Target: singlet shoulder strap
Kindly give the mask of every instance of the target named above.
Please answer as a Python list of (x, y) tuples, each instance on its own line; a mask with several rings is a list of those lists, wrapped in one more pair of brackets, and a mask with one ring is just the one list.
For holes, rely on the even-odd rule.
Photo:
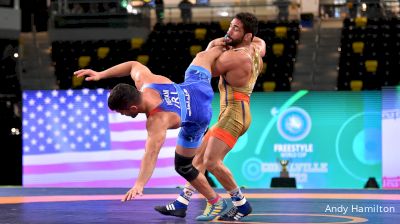
[(152, 83), (147, 83), (149, 84), (145, 84), (141, 87), (140, 91), (142, 91), (146, 88), (150, 88), (155, 89), (155, 85)]
[(155, 114), (155, 113), (163, 111), (161, 108), (157, 107), (155, 108), (146, 114), (147, 117), (149, 117)]

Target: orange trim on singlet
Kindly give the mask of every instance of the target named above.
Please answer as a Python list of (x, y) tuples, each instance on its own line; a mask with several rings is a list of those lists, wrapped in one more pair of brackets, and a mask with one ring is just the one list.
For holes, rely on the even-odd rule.
[(250, 97), (246, 94), (239, 92), (233, 92), (233, 98), (236, 100), (249, 102), (250, 101)]
[(158, 107), (155, 108), (148, 113), (147, 112), (147, 117), (148, 117), (158, 112), (163, 111)]
[(213, 129), (209, 129), (206, 133), (203, 138), (204, 141), (208, 141), (211, 135)]
[(237, 141), (237, 140), (238, 139), (233, 136), (227, 131), (223, 129), (217, 127), (213, 127), (211, 132), (211, 136), (215, 137), (227, 144), (230, 148), (234, 148), (233, 147)]

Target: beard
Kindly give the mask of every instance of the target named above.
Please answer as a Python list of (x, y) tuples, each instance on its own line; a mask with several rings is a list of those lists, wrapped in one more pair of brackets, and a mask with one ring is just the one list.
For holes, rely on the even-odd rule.
[(243, 42), (244, 36), (244, 35), (240, 38), (236, 39), (232, 39), (227, 33), (225, 36), (225, 41), (226, 45), (228, 45), (234, 47), (235, 47)]

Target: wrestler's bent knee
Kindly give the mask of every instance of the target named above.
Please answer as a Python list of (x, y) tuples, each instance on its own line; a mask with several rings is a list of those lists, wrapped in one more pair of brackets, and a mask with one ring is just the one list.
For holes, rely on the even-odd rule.
[(197, 178), (198, 174), (199, 176), (199, 171), (193, 166), (192, 162), (194, 157), (185, 157), (180, 155), (175, 152), (175, 169), (178, 174), (179, 174), (188, 181), (190, 182)]

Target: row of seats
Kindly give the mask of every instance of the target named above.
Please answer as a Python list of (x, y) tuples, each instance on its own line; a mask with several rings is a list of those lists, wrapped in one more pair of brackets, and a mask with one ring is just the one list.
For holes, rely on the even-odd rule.
[(345, 20), (342, 32), (339, 66), (338, 83), (338, 90), (345, 90), (355, 89), (362, 90), (379, 90), (383, 86), (393, 86), (399, 84), (400, 78), (397, 74), (400, 68), (400, 22), (396, 19), (386, 20), (388, 19), (369, 19), (364, 17), (360, 18), (350, 19)]
[[(91, 68), (97, 70), (102, 70), (127, 60), (137, 60), (149, 67), (154, 73), (166, 76), (178, 83), (184, 80), (184, 71), (198, 52), (205, 49), (210, 41), (224, 35), (229, 26), (226, 22), (213, 22), (209, 23), (194, 23), (190, 24), (178, 23), (156, 24), (146, 41), (140, 38), (133, 38), (129, 40), (95, 41), (72, 41), (52, 42), (52, 57), (55, 64), (55, 72), (61, 88), (101, 87), (108, 88), (114, 85), (114, 81), (94, 84), (84, 82), (72, 76), (72, 72), (80, 68)], [(296, 56), (300, 30), (298, 21), (282, 23), (260, 22), (258, 36), (267, 41), (267, 54), (264, 58), (264, 69), (255, 88), (256, 91), (270, 90), (289, 90)], [(213, 82), (213, 87), (216, 88), (216, 82)]]

